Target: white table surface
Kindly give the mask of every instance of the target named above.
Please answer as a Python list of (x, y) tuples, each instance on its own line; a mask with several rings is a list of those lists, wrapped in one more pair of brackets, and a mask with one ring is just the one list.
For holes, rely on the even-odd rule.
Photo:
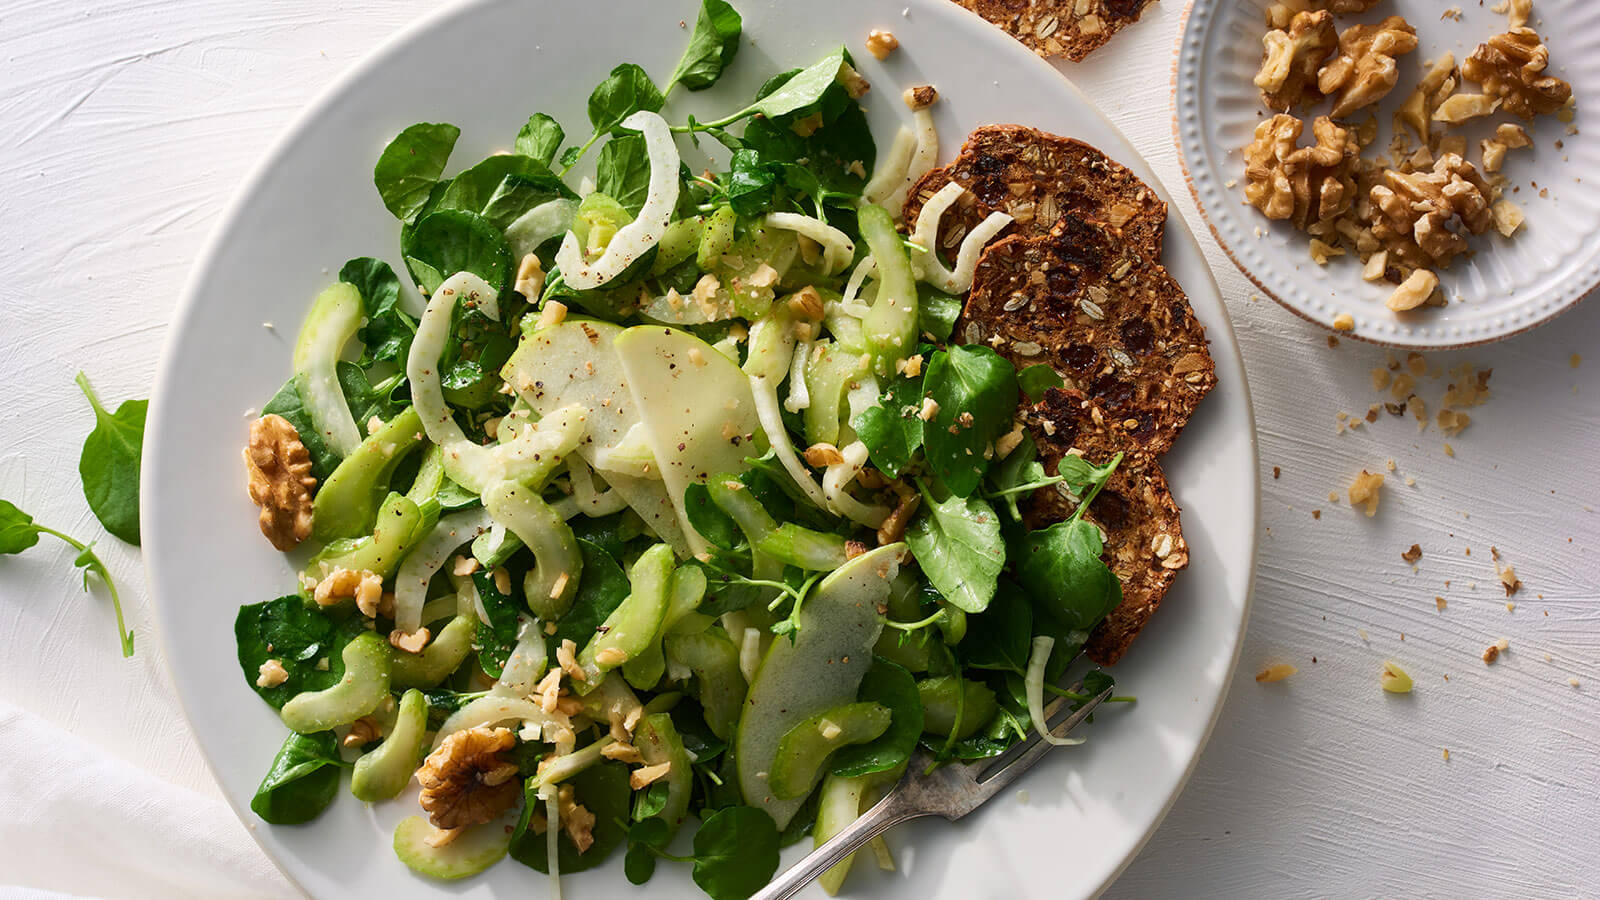
[[(1166, 0), (1086, 63), (1062, 68), (1120, 124), (1157, 170), (1210, 256), (1244, 349), (1262, 438), (1263, 532), (1255, 601), (1240, 671), (1206, 753), (1167, 820), (1109, 897), (1597, 896), (1600, 874), (1600, 537), (1594, 508), (1600, 504), (1600, 305), (1591, 302), (1546, 328), (1495, 346), (1429, 356), (1429, 366), (1493, 366), (1492, 395), (1447, 455), (1439, 432), (1386, 416), (1354, 433), (1335, 434), (1337, 413), (1363, 414), (1375, 399), (1368, 373), (1386, 351), (1348, 341), (1330, 349), (1324, 334), (1254, 293), (1214, 244), (1184, 187), (1170, 128), (1170, 67), (1183, 6)], [(7, 0), (0, 4), (0, 380), (0, 492), (51, 525), (84, 537), (99, 533), (78, 487), (75, 458), (92, 416), (71, 382), (81, 366), (109, 402), (147, 394), (178, 290), (229, 197), (270, 141), (324, 85), (382, 38), (434, 6), (423, 0), (210, 0), (206, 2)], [(0, 562), (0, 698), (200, 799), (217, 795), (170, 690), (136, 551), (103, 537), (101, 549), (123, 586), (139, 653), (122, 660), (104, 600), (79, 593), (65, 553), (48, 546)], [(147, 896), (139, 880), (107, 877), (122, 866), (86, 840), (53, 854), (16, 854), (0, 826), (0, 884), (108, 896)], [(1390, 458), (1397, 465), (1372, 520), (1329, 498), (1364, 467), (1381, 470)], [(1377, 673), (1387, 657), (1401, 662), (1417, 680), (1411, 696), (1383, 695)], [(1509, 612), (1489, 556), (1494, 545), (1526, 584)], [(1278, 660), (1301, 670), (1282, 684), (1256, 684), (1251, 675)], [(1511, 649), (1491, 668), (1478, 655), (1502, 636)], [(1414, 571), (1399, 554), (1415, 542), (1425, 553)], [(1447, 379), (1423, 382), (1431, 410)]]

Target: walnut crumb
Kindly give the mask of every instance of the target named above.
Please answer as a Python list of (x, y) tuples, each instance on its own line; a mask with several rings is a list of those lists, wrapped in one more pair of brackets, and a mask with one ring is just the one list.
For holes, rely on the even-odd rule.
[(1404, 551), (1401, 555), (1404, 560), (1409, 563), (1415, 563), (1423, 556), (1422, 551), (1419, 544), (1414, 543), (1408, 550)]
[(1371, 517), (1375, 516), (1379, 503), (1379, 492), (1384, 481), (1385, 475), (1364, 470), (1352, 482), (1348, 491), (1349, 501), (1353, 508), (1364, 504), (1366, 516)]
[(887, 59), (900, 45), (896, 36), (890, 31), (879, 29), (874, 29), (869, 32), (865, 42), (866, 49), (875, 58), (881, 61)]
[(1258, 683), (1271, 683), (1281, 681), (1297, 673), (1298, 669), (1293, 665), (1286, 663), (1280, 663), (1266, 667), (1256, 674), (1255, 679)]
[(1447, 606), (1447, 601), (1441, 596), (1435, 596), (1436, 610), (1443, 611)]
[(399, 629), (392, 630), (388, 639), (390, 644), (397, 649), (410, 654), (420, 654), (431, 636), (428, 627), (420, 627), (414, 632), (408, 633)]
[(256, 686), (264, 688), (273, 688), (286, 682), (289, 674), (279, 659), (268, 659), (259, 666)]

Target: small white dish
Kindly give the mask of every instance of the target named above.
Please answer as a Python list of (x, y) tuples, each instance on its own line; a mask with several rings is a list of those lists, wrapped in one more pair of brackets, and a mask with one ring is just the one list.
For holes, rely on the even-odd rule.
[[(1585, 103), (1600, 90), (1600, 23), (1591, 0), (1536, 0), (1532, 23), (1550, 49), (1550, 73), (1571, 82), (1578, 106), (1575, 134), (1553, 115), (1527, 126), (1535, 146), (1510, 152), (1504, 171), (1518, 190), (1507, 196), (1526, 210), (1525, 228), (1508, 241), (1493, 231), (1471, 239), (1474, 253), (1439, 273), (1449, 305), (1396, 315), (1383, 305), (1394, 286), (1361, 280), (1359, 259), (1346, 256), (1319, 267), (1308, 255), (1308, 237), (1285, 222), (1271, 222), (1244, 202), (1243, 148), (1251, 142), (1255, 126), (1269, 115), (1252, 80), (1259, 68), (1268, 0), (1191, 0), (1178, 52), (1174, 82), (1174, 125), (1187, 179), (1202, 214), (1227, 254), (1260, 290), (1300, 316), (1332, 329), (1335, 316), (1348, 313), (1355, 322), (1349, 337), (1405, 348), (1438, 349), (1488, 343), (1534, 328), (1574, 306), (1600, 282), (1600, 180), (1600, 137), (1583, 129)], [(1440, 16), (1447, 8), (1434, 0), (1384, 0), (1363, 16), (1336, 16), (1338, 28), (1401, 14), (1418, 30), (1420, 48), (1400, 60), (1400, 83), (1378, 108), (1378, 121), (1383, 124), (1419, 80), (1425, 61), (1451, 51), (1459, 63), (1485, 39), (1508, 29), (1506, 14), (1492, 12), (1490, 3), (1462, 3), (1451, 7), (1460, 17)], [(1467, 130), (1474, 162), (1482, 125)], [(1478, 122), (1523, 121), (1504, 113)], [(1386, 128), (1370, 153), (1388, 145)], [(1326, 114), (1327, 102), (1308, 114)]]
[[(380, 204), (371, 180), (373, 162), (388, 138), (415, 121), (449, 121), (463, 128), (455, 166), (508, 144), (530, 112), (546, 111), (577, 132), (589, 90), (619, 61), (635, 61), (657, 76), (672, 69), (694, 17), (694, 0), (638, 5), (628, 13), (586, 0), (485, 0), (450, 7), (407, 29), (339, 80), (274, 147), (240, 192), (196, 268), (174, 322), (158, 380), (147, 437), (143, 489), (144, 553), (173, 678), (199, 744), (226, 796), (265, 850), (301, 888), (314, 897), (530, 896), (546, 890), (539, 874), (508, 860), (479, 878), (448, 885), (418, 879), (389, 850), (394, 823), (415, 811), (414, 793), (370, 808), (344, 793), (321, 818), (306, 826), (268, 827), (247, 810), (249, 800), (286, 734), (279, 717), (249, 691), (235, 658), (232, 624), (238, 606), (292, 590), (295, 571), (261, 536), (245, 490), (240, 454), (249, 420), (290, 372), (290, 343), (312, 297), (348, 257), (376, 254), (397, 263), (398, 226)], [(958, 899), (997, 896), (1091, 897), (1115, 877), (1143, 844), (1179, 792), (1211, 730), (1235, 665), (1253, 579), (1258, 505), (1257, 451), (1245, 374), (1221, 298), (1195, 239), (1173, 215), (1167, 232), (1166, 263), (1186, 289), (1211, 339), (1220, 380), (1166, 462), (1183, 510), (1192, 563), (1116, 675), (1138, 705), (1101, 712), (1086, 744), (1057, 754), (1025, 778), (1028, 800), (1008, 794), (957, 825), (925, 820), (890, 835), (901, 865), (893, 874), (858, 865), (849, 889), (857, 895)], [(805, 7), (744, 1), (745, 39), (739, 58), (716, 91), (684, 97), (678, 113), (717, 111), (747, 97), (771, 72), (808, 63), (845, 42), (875, 86), (868, 109), (881, 148), (907, 114), (898, 96), (901, 86), (932, 82), (943, 98), (936, 108), (947, 159), (971, 127), (990, 122), (1020, 122), (1085, 139), (1123, 162), (1159, 190), (1153, 174), (1122, 136), (1048, 64), (948, 0), (875, 1), (815, 0)], [(603, 868), (568, 879), (573, 896), (628, 896), (620, 852)], [(663, 866), (647, 889), (654, 898), (701, 898), (683, 866)], [(884, 64), (858, 49), (871, 28), (892, 28), (903, 46)]]

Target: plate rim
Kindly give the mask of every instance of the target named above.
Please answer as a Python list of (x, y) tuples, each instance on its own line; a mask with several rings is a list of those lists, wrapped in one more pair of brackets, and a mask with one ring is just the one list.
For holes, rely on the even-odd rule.
[[(1201, 170), (1207, 178), (1215, 175), (1201, 165), (1204, 155), (1191, 166), (1190, 148), (1180, 120), (1179, 96), (1183, 93), (1185, 62), (1192, 59), (1187, 51), (1189, 30), (1193, 26), (1196, 7), (1207, 4), (1214, 8), (1219, 0), (1188, 0), (1180, 17), (1173, 59), (1171, 85), (1171, 125), (1183, 179), (1202, 219), (1220, 248), (1239, 271), (1260, 291), (1286, 310), (1342, 339), (1348, 338), (1376, 346), (1417, 351), (1441, 351), (1467, 349), (1505, 341), (1546, 325), (1574, 309), (1600, 289), (1600, 271), (1596, 272), (1575, 296), (1516, 328), (1476, 340), (1460, 341), (1420, 342), (1383, 338), (1353, 330), (1345, 331), (1335, 328), (1280, 296), (1248, 267), (1225, 238), (1201, 194), (1193, 170)], [(1199, 66), (1198, 51), (1192, 65)]]
[[(246, 202), (269, 175), (282, 154), (324, 115), (328, 108), (393, 50), (449, 19), (503, 0), (450, 0), (412, 20), (372, 45), (315, 93), (305, 106), (266, 142), (261, 154), (236, 184), (206, 240), (198, 248), (167, 321), (171, 326), (183, 322), (201, 301), (201, 286), (227, 236), (246, 213)], [(1143, 850), (1185, 790), (1214, 731), (1236, 675), (1254, 599), (1260, 552), (1262, 495), (1259, 478), (1247, 479), (1250, 496), (1247, 568), (1230, 657), (1205, 722), (1184, 767), (1158, 810), (1115, 867), (1085, 896), (1098, 897), (1117, 881)], [(271, 864), (302, 896), (313, 896), (268, 843), (247, 808), (223, 789), (218, 764), (201, 735), (188, 692), (182, 691), (168, 637), (171, 629), (158, 578), (160, 538), (140, 547), (145, 582), (164, 668), (193, 742), (224, 802)], [(1248, 427), (1244, 434), (1252, 473), (1260, 473), (1260, 450), (1255, 408), (1236, 328), (1210, 263), (1187, 221), (1179, 214), (1181, 240), (1188, 243), (1216, 297), (1229, 357), (1239, 374), (1237, 387)], [(1061, 70), (1019, 43), (1011, 64), (1020, 69), (1031, 66), (1043, 78), (1055, 78), (1134, 152), (1135, 162), (1150, 174), (1153, 187), (1171, 207), (1172, 196), (1145, 157), (1116, 123)], [(164, 340), (153, 382), (150, 421), (155, 423), (141, 457), (161, 456), (163, 424), (168, 412), (168, 386), (175, 378), (182, 328), (171, 328)], [(996, 27), (970, 10), (958, 7), (954, 15), (966, 28), (989, 29)], [(140, 502), (141, 529), (153, 537), (159, 534), (153, 503)], [(141, 466), (140, 497), (152, 496), (158, 466)], [(907, 8), (945, 6), (945, 0), (894, 0)]]

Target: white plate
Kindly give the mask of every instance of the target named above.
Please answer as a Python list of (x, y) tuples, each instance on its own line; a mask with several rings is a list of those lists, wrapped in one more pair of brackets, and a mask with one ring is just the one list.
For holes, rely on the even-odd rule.
[[(320, 898), (424, 896), (434, 888), (411, 875), (389, 850), (392, 823), (416, 809), (409, 801), (368, 808), (345, 794), (314, 825), (266, 827), (246, 806), (286, 732), (275, 714), (248, 690), (235, 659), (232, 623), (237, 607), (291, 590), (294, 570), (261, 538), (244, 488), (240, 454), (248, 419), (289, 374), (290, 342), (310, 300), (347, 258), (371, 254), (397, 261), (397, 225), (381, 205), (370, 180), (374, 159), (390, 136), (414, 121), (450, 121), (463, 127), (456, 168), (508, 143), (531, 111), (548, 111), (577, 133), (588, 92), (616, 62), (635, 61), (657, 76), (669, 71), (687, 37), (678, 20), (695, 18), (693, 0), (639, 4), (628, 13), (583, 0), (537, 4), (492, 0), (450, 8), (392, 39), (311, 107), (244, 187), (188, 285), (163, 362), (148, 431), (143, 497), (144, 550), (172, 674), (197, 738), (225, 794), (269, 854), (309, 893)], [(1029, 801), (1006, 795), (962, 823), (918, 822), (892, 836), (902, 865), (891, 875), (861, 864), (851, 890), (899, 897), (1090, 896), (1109, 882), (1141, 846), (1181, 788), (1211, 727), (1235, 663), (1252, 580), (1257, 514), (1257, 454), (1244, 372), (1221, 300), (1195, 240), (1173, 216), (1165, 254), (1211, 336), (1220, 382), (1168, 459), (1171, 480), (1184, 507), (1192, 561), (1162, 611), (1117, 674), (1139, 704), (1101, 714), (1086, 745), (1060, 753), (1023, 781)], [(1128, 143), (1050, 66), (947, 0), (893, 1), (815, 0), (804, 7), (745, 0), (746, 41), (721, 97), (686, 97), (703, 112), (730, 107), (774, 71), (810, 63), (841, 41), (859, 49), (870, 27), (892, 27), (903, 47), (886, 65), (856, 52), (871, 82), (870, 113), (882, 147), (905, 112), (896, 86), (933, 81), (945, 99), (937, 107), (941, 130), (951, 144), (981, 123), (1018, 121), (1087, 139), (1157, 184)], [(443, 889), (476, 897), (542, 895), (541, 875), (507, 862), (483, 877)], [(572, 897), (624, 896), (620, 852), (609, 867), (569, 879)], [(701, 897), (680, 867), (664, 866), (648, 889), (657, 897)]]
[[(1321, 268), (1308, 257), (1307, 237), (1284, 222), (1271, 222), (1244, 203), (1242, 150), (1267, 112), (1252, 81), (1259, 67), (1267, 0), (1193, 0), (1181, 41), (1175, 76), (1175, 126), (1191, 190), (1218, 240), (1241, 270), (1263, 291), (1295, 313), (1331, 329), (1335, 316), (1346, 312), (1355, 319), (1354, 337), (1399, 347), (1443, 349), (1493, 341), (1533, 328), (1571, 308), (1600, 282), (1600, 182), (1590, 176), (1600, 170), (1600, 135), (1585, 133), (1583, 107), (1600, 87), (1600, 23), (1592, 0), (1536, 0), (1533, 23), (1551, 50), (1551, 73), (1572, 83), (1579, 106), (1577, 135), (1553, 116), (1540, 117), (1529, 129), (1535, 147), (1510, 151), (1504, 171), (1520, 190), (1508, 197), (1526, 209), (1526, 227), (1508, 242), (1493, 231), (1471, 240), (1476, 256), (1459, 258), (1439, 275), (1450, 304), (1397, 316), (1383, 305), (1393, 286), (1362, 282), (1359, 259), (1342, 257)], [(1364, 16), (1336, 17), (1339, 28), (1396, 14), (1405, 16), (1419, 32), (1420, 48), (1400, 61), (1400, 83), (1378, 108), (1383, 124), (1420, 78), (1423, 61), (1451, 51), (1459, 63), (1484, 39), (1507, 30), (1506, 16), (1489, 11), (1493, 3), (1460, 3), (1461, 21), (1440, 18), (1446, 5), (1435, 0), (1385, 0)], [(1480, 124), (1467, 132), (1474, 162), (1478, 137), (1492, 128)], [(1499, 114), (1479, 122), (1523, 121)], [(1377, 146), (1387, 147), (1387, 128)], [(1325, 114), (1326, 102), (1312, 111)]]

